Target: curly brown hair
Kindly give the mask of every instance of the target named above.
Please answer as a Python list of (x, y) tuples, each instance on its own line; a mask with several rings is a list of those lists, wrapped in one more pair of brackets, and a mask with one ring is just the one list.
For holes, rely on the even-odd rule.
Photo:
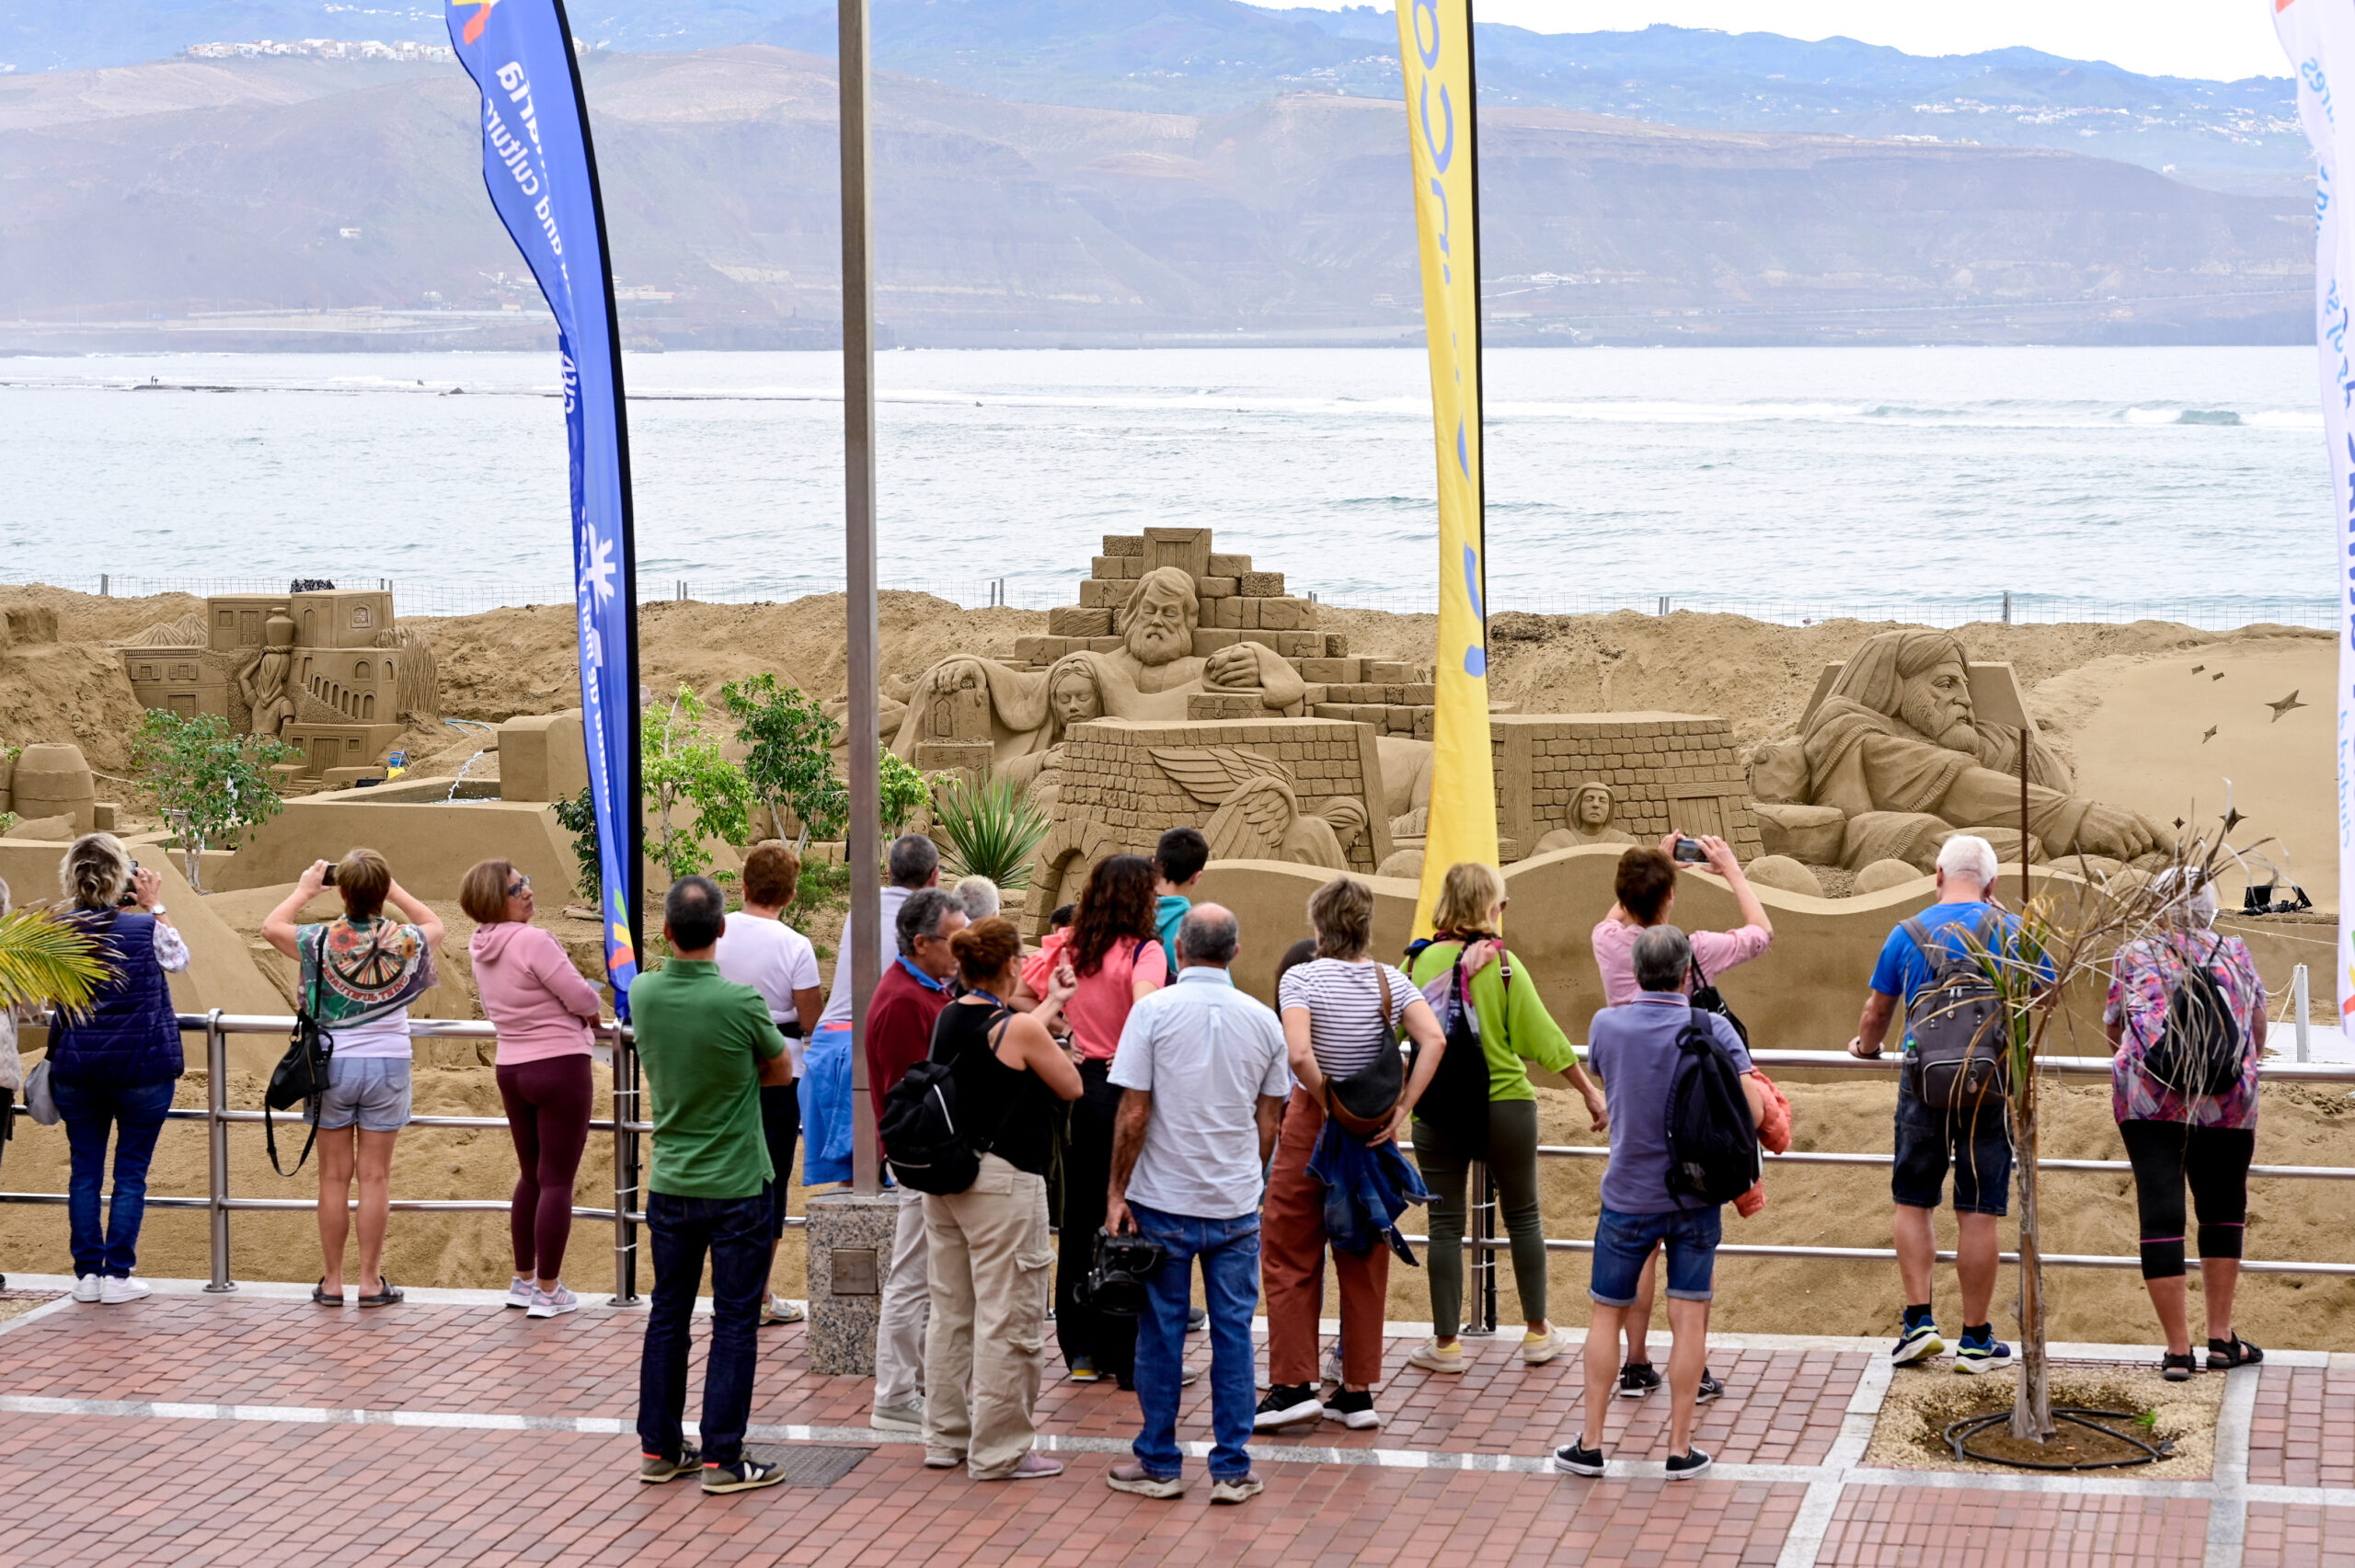
[(1099, 973), (1105, 958), (1121, 941), (1157, 941), (1155, 878), (1151, 860), (1133, 854), (1117, 854), (1098, 863), (1093, 869), (1077, 905), (1069, 949), (1075, 973), (1084, 977)]

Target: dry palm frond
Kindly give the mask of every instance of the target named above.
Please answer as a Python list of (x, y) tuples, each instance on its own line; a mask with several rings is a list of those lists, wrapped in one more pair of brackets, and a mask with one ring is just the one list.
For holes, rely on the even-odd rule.
[(87, 1008), (96, 987), (109, 972), (90, 934), (45, 909), (29, 907), (0, 920), (0, 1005), (52, 1002), (70, 1013)]

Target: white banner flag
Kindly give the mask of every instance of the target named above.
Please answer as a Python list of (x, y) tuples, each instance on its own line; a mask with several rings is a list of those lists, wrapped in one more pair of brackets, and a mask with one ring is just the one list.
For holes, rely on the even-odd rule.
[[(2337, 993), (2343, 1024), (2355, 1010), (2355, 945), (2350, 944), (2350, 915), (2355, 915), (2355, 329), (2350, 329), (2350, 305), (2355, 303), (2355, 213), (2338, 182), (2342, 171), (2355, 171), (2355, 0), (2271, 0), (2280, 38), (2297, 77), (2300, 115), (2316, 156), (2316, 338), (2326, 445), (2333, 475), (2339, 561), (2338, 675), (2336, 693), (2339, 869)], [(2349, 88), (2349, 121), (2338, 120), (2333, 95), (2334, 79)]]

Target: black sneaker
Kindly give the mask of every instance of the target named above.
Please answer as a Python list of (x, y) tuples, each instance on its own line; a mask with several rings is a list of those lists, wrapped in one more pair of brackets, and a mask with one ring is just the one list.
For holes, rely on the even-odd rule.
[(1670, 1481), (1687, 1480), (1697, 1476), (1710, 1468), (1712, 1461), (1710, 1455), (1695, 1447), (1690, 1447), (1686, 1454), (1680, 1456), (1671, 1455), (1665, 1462), (1666, 1476)]
[(1617, 1391), (1620, 1398), (1640, 1398), (1662, 1386), (1663, 1379), (1649, 1362), (1630, 1362), (1624, 1365), (1620, 1374)]
[(1705, 1368), (1703, 1375), (1698, 1384), (1695, 1398), (1696, 1405), (1710, 1402), (1722, 1397), (1726, 1391), (1723, 1382), (1715, 1377)]
[(1554, 1449), (1552, 1460), (1555, 1469), (1565, 1472), (1588, 1477), (1599, 1477), (1604, 1474), (1607, 1469), (1605, 1457), (1601, 1450), (1585, 1447), (1581, 1441), (1574, 1440), (1572, 1444)]
[(1378, 1428), (1382, 1422), (1370, 1391), (1337, 1391), (1322, 1406), (1324, 1419), (1342, 1422), (1349, 1429), (1358, 1430)]
[(1258, 1405), (1254, 1419), (1254, 1430), (1265, 1431), (1318, 1418), (1324, 1409), (1312, 1385), (1274, 1386)]

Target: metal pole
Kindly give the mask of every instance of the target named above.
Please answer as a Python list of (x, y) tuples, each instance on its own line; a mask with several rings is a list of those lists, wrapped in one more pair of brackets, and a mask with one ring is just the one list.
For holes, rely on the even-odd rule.
[(1475, 1232), (1478, 1246), (1476, 1255), (1478, 1288), (1477, 1327), (1481, 1333), (1494, 1333), (1499, 1326), (1496, 1251), (1490, 1243), (1494, 1242), (1497, 1194), (1490, 1167), (1485, 1161), (1476, 1164), (1476, 1192), (1477, 1207)]
[(2020, 841), (2019, 845), (2022, 912), (2024, 915), (2031, 895), (2029, 875), (2029, 767), (2032, 733), (2023, 700), (2022, 724), (2018, 740), (2020, 773)]
[(847, 956), (853, 999), (852, 1092), (854, 1192), (865, 1197), (879, 1193), (878, 1147), (865, 1049), (867, 1005), (879, 975), (880, 856), (878, 647), (879, 634), (876, 585), (873, 334), (867, 0), (838, 0), (838, 33), (847, 624), (849, 825), (845, 851), (851, 862), (851, 951)]
[(636, 1226), (629, 1215), (642, 1201), (638, 1168), (638, 1136), (629, 1126), (640, 1119), (638, 1068), (634, 1046), (626, 1031), (616, 1024), (613, 1051), (613, 1087), (615, 1281), (613, 1306), (635, 1306), (640, 1301), (634, 1286), (638, 1255)]
[(2295, 1047), (2295, 1059), (2301, 1063), (2308, 1062), (2310, 1050), (2309, 1009), (2309, 975), (2307, 966), (2301, 964), (2292, 968), (2292, 988)]
[(207, 1015), (205, 1029), (208, 1083), (207, 1112), (210, 1282), (202, 1288), (209, 1293), (228, 1293), (237, 1288), (230, 1277), (229, 1213), (226, 1205), (229, 1183), (226, 1108), (227, 1063), (224, 1035), (220, 1026), (222, 1011), (215, 1007)]

